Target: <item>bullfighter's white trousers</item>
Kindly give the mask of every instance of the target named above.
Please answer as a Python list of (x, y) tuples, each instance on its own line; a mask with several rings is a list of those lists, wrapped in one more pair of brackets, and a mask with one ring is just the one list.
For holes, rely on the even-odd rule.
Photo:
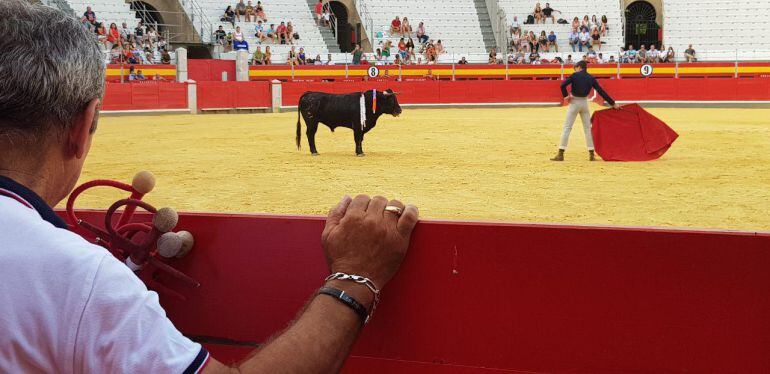
[(570, 102), (563, 128), (559, 149), (566, 150), (567, 148), (571, 131), (578, 114), (580, 115), (583, 125), (588, 150), (594, 150), (594, 146), (591, 129), (592, 129), (591, 116), (587, 98), (573, 97)]

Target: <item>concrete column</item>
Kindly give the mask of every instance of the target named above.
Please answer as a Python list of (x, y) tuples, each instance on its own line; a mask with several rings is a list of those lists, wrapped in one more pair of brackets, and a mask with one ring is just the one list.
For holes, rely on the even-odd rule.
[(236, 57), (236, 81), (249, 81), (249, 67), (248, 63), (249, 59), (249, 55), (248, 51), (241, 51), (243, 50), (237, 52)]
[(196, 81), (192, 80), (186, 80), (187, 86), (188, 107), (191, 114), (198, 114), (197, 101), (197, 85)]
[(188, 67), (187, 50), (184, 48), (177, 48), (176, 51), (176, 56), (177, 78), (177, 82), (184, 82), (188, 80)]
[(282, 105), (282, 84), (280, 80), (272, 80), (271, 83), (271, 95), (272, 99), (271, 103), (272, 103), (270, 110), (271, 113), (280, 113)]

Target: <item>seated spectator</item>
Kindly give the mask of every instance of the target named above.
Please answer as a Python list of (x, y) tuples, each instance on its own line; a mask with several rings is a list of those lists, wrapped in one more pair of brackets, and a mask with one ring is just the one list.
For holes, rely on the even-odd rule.
[(307, 62), (307, 58), (304, 48), (300, 47), (300, 48), (299, 52), (297, 56), (299, 65), (305, 65)]
[(255, 7), (255, 13), (256, 17), (264, 22), (268, 22), (264, 8), (261, 2), (262, 1), (257, 1), (257, 5)]
[(266, 32), (267, 37), (271, 39), (274, 42), (272, 43), (277, 43), (278, 41), (278, 34), (275, 28), (275, 24), (271, 24), (269, 29)]
[(426, 49), (426, 58), (427, 64), (436, 64), (438, 59), (438, 53), (434, 44), (430, 43), (429, 43)]
[(223, 18), (220, 20), (226, 22), (230, 22), (233, 26), (234, 28), (235, 24), (235, 12), (232, 7), (233, 6), (227, 6), (226, 10), (224, 12)]
[(389, 61), (389, 59), (391, 55), (391, 45), (389, 40), (386, 44), (385, 42), (383, 49), (382, 47), (382, 55), (383, 61), (386, 65)]
[(136, 74), (135, 77), (136, 77), (135, 80), (143, 81), (148, 79), (143, 75), (143, 74), (141, 69), (139, 69)]
[(554, 11), (555, 12), (561, 13), (561, 12), (552, 8), (551, 8), (549, 3), (546, 3), (545, 8), (542, 9), (543, 19), (543, 23), (545, 23), (545, 20), (549, 18), (552, 20), (552, 24), (556, 22), (554, 15)]
[(665, 53), (661, 53), (661, 62), (667, 63), (671, 63), (675, 61), (675, 53), (673, 47), (670, 46), (666, 52)]
[(221, 45), (225, 45), (226, 43), (225, 38), (226, 40), (226, 33), (224, 30), (222, 25), (220, 25), (214, 34), (216, 43)]
[(601, 46), (602, 44), (601, 40), (601, 36), (598, 28), (593, 28), (593, 30), (591, 36), (591, 42), (593, 47), (594, 47), (598, 46), (598, 50), (601, 50)]
[(570, 66), (575, 64), (575, 63), (572, 58), (572, 55), (568, 55), (567, 59), (564, 62), (565, 65), (570, 65)]
[(619, 62), (624, 63), (628, 63), (628, 55), (626, 50), (622, 47), (620, 47), (619, 56)]
[(576, 47), (581, 45), (580, 44), (580, 33), (578, 32), (578, 28), (574, 27), (573, 28), (568, 37), (570, 46), (571, 46), (573, 52), (576, 52)]
[(161, 59), (160, 59), (162, 64), (170, 64), (171, 62), (171, 57), (168, 51), (164, 49), (160, 51), (161, 55)]
[(377, 65), (383, 64), (383, 60), (382, 51), (380, 48), (377, 48), (375, 52), (374, 58)]
[(538, 42), (539, 46), (538, 47), (538, 51), (543, 51), (547, 52), (549, 47), (548, 40), (548, 36), (547, 36), (545, 31), (543, 30), (538, 38)]
[(514, 56), (514, 63), (517, 64), (523, 64), (525, 63), (525, 59), (526, 57), (522, 47), (520, 47)]
[(268, 37), (266, 31), (265, 31), (261, 20), (257, 20), (257, 24), (255, 27), (255, 37), (257, 37), (259, 42), (260, 43), (264, 42)]
[(153, 80), (156, 81), (166, 81), (168, 80), (164, 78), (158, 73), (157, 73), (153, 76)]
[(599, 53), (597, 58), (596, 61), (599, 64), (605, 64), (607, 62), (604, 58), (603, 54), (601, 53)]
[(518, 29), (513, 33), (512, 33), (510, 49), (511, 51), (515, 51), (518, 50), (521, 45), (522, 41), (521, 31), (522, 30)]
[(514, 16), (513, 19), (514, 20), (510, 22), (510, 32), (512, 36), (521, 30), (521, 26), (517, 16)]
[(137, 76), (136, 74), (135, 67), (130, 65), (129, 70), (128, 80), (131, 81), (137, 80)]
[(89, 32), (94, 32), (95, 30), (95, 28), (92, 22), (85, 16), (84, 15), (81, 19), (81, 24), (83, 28)]
[(496, 48), (492, 48), (490, 51), (488, 61), (489, 64), (496, 64), (497, 62), (497, 53)]
[(429, 37), (425, 34), (425, 30), (424, 23), (420, 22), (417, 29), (416, 35), (418, 39), (421, 44), (425, 44), (429, 39)]
[(660, 54), (658, 50), (656, 48), (654, 44), (652, 44), (649, 51), (648, 52), (648, 62), (651, 63), (658, 63), (660, 58)]
[(228, 32), (226, 37), (226, 41), (225, 52), (228, 52), (232, 50), (233, 40), (233, 36), (232, 32)]
[(120, 32), (117, 27), (116, 23), (111, 23), (110, 26), (107, 37), (107, 40), (110, 44), (109, 49), (111, 49), (113, 45), (118, 44), (121, 40), (120, 36)]
[(535, 8), (533, 12), (533, 16), (536, 24), (545, 22), (543, 14), (542, 8), (539, 2), (537, 2)]
[(465, 56), (462, 56), (460, 60), (459, 59), (458, 64), (465, 65), (463, 64), (468, 64), (468, 62)]
[(324, 11), (323, 16), (323, 22), (324, 26), (331, 28), (332, 28), (331, 19), (332, 15), (331, 11), (328, 6)]
[(397, 15), (394, 20), (391, 22), (390, 33), (391, 35), (395, 35), (397, 33), (401, 31), (401, 23), (400, 19)]
[(137, 41), (144, 41), (144, 37), (146, 28), (144, 26), (142, 21), (140, 20), (135, 28), (134, 33), (135, 36)]
[(399, 54), (396, 54), (395, 56), (394, 65), (395, 65), (399, 66), (403, 64), (402, 60), (401, 59)]
[(128, 27), (126, 22), (123, 22), (121, 27), (120, 30), (120, 37), (125, 40), (129, 40), (132, 34), (131, 30)]
[(608, 20), (606, 16), (607, 15), (602, 15), (601, 20), (600, 32), (603, 37), (607, 36), (608, 28), (609, 28), (608, 24)]
[(513, 54), (509, 54), (507, 59), (507, 63), (510, 64), (516, 64), (515, 60), (515, 56)]
[(533, 51), (538, 51), (539, 49), (539, 43), (537, 37), (532, 30), (529, 34), (528, 36), (528, 40), (530, 45), (530, 50)]
[(240, 16), (245, 16), (246, 14), (246, 5), (243, 0), (239, 0), (239, 3), (237, 4), (235, 9), (236, 19), (239, 23), (241, 20)]
[(580, 28), (581, 31), (590, 32), (591, 28), (590, 27), (590, 23), (589, 16), (587, 15), (585, 15), (581, 23)]
[(167, 40), (166, 42), (165, 38), (159, 36), (158, 39), (158, 41), (156, 45), (158, 50), (163, 50), (167, 49), (168, 45)]
[(319, 53), (313, 61), (313, 65), (319, 66), (324, 64), (320, 56), (320, 54)]
[(363, 51), (360, 45), (356, 44), (356, 45), (353, 52), (352, 53), (352, 64), (356, 65), (360, 64), (363, 53)]
[(251, 1), (248, 1), (248, 2), (245, 8), (245, 21), (247, 22), (251, 22), (253, 18), (254, 20), (256, 17), (255, 10), (253, 5)]
[(294, 46), (292, 46), (287, 56), (287, 64), (292, 65), (290, 66), (295, 66), (299, 65), (299, 59), (296, 51)]
[(614, 56), (610, 56), (610, 58), (608, 62), (610, 64), (615, 64), (618, 62), (616, 61)]
[(571, 25), (573, 30), (578, 30), (579, 32), (580, 26), (581, 26), (580, 21), (578, 17), (574, 17)]
[(330, 54), (327, 55), (327, 60), (325, 64), (330, 66), (334, 65), (334, 63), (332, 59), (332, 55)]
[(405, 40), (402, 36), (399, 41), (398, 46), (399, 55), (400, 55), (402, 60), (406, 60), (407, 56), (406, 45)]
[(271, 54), (270, 46), (268, 46), (265, 48), (264, 59), (264, 65), (271, 65), (272, 63), (272, 52)]
[(529, 63), (531, 64), (535, 64), (535, 61), (539, 61), (540, 57), (539, 53), (536, 51), (531, 53), (530, 54), (529, 59)]
[(639, 63), (647, 63), (648, 61), (648, 54), (644, 44), (643, 44), (637, 52), (637, 59)]
[(316, 21), (317, 25), (320, 26), (323, 19), (324, 7), (323, 0), (317, 0), (319, 1), (315, 4), (314, 13), (315, 11)]
[(294, 39), (299, 39), (298, 34), (295, 33), (294, 28), (291, 21), (288, 21), (286, 27), (286, 33), (288, 38), (289, 44), (294, 44)]
[(257, 46), (251, 60), (251, 64), (255, 66), (258, 65), (264, 65), (265, 56), (263, 52), (262, 51), (260, 46)]
[(97, 40), (104, 45), (105, 48), (109, 48), (109, 45), (107, 31), (103, 23), (98, 23), (97, 26), (96, 30), (97, 36)]
[(579, 51), (582, 52), (584, 47), (589, 48), (591, 44), (591, 37), (588, 32), (588, 31), (584, 29), (580, 32), (579, 37)]
[(233, 35), (235, 40), (238, 41), (242, 41), (245, 39), (240, 27), (241, 26), (237, 26)]
[(89, 20), (95, 20), (96, 18), (96, 16), (94, 12), (93, 13), (92, 8), (91, 6), (87, 6), (86, 10), (83, 14), (83, 18), (84, 17)]
[(236, 37), (233, 41), (233, 49), (236, 51), (244, 51), (248, 52), (249, 48), (248, 42), (244, 39), (238, 40)]
[(289, 37), (285, 23), (285, 22), (282, 21), (278, 27), (276, 31), (277, 31), (277, 35), (280, 42), (280, 44), (286, 44), (288, 41)]
[(402, 23), (401, 22), (400, 32), (402, 36), (410, 36), (412, 32), (413, 31), (411, 26), (407, 17), (404, 17)]
[(696, 52), (693, 48), (692, 44), (691, 43), (685, 51), (684, 54), (686, 62), (690, 63), (691, 62), (697, 62), (696, 53)]
[(445, 47), (443, 45), (441, 40), (438, 40), (436, 44), (434, 45), (436, 54), (439, 55), (446, 53)]
[(589, 26), (591, 30), (596, 29), (598, 29), (600, 26), (596, 15), (592, 15), (590, 24), (589, 25)]
[(637, 61), (638, 56), (637, 55), (637, 51), (635, 50), (633, 45), (629, 45), (629, 47), (626, 53), (627, 54), (628, 62), (629, 63), (636, 63)]
[(547, 41), (548, 39), (547, 49), (549, 52), (552, 51), (559, 52), (557, 38), (553, 30), (549, 33)]
[(591, 46), (585, 56), (586, 57), (588, 62), (591, 63), (596, 63), (597, 61), (597, 54), (593, 48), (592, 46)]

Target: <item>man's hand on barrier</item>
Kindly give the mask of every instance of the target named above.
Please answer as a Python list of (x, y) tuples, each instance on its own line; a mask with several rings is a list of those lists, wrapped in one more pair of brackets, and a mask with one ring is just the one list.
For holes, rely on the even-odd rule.
[[(330, 211), (322, 237), (322, 243), (331, 272), (340, 272), (368, 277), (380, 288), (384, 287), (397, 272), (406, 254), (412, 232), (418, 220), (418, 209), (411, 205), (405, 207), (400, 201), (394, 200), (389, 201), (383, 197), (377, 196), (371, 199), (365, 195), (360, 195), (353, 199), (347, 196)], [(403, 211), (401, 215), (390, 210), (385, 210), (386, 206), (397, 207)]]

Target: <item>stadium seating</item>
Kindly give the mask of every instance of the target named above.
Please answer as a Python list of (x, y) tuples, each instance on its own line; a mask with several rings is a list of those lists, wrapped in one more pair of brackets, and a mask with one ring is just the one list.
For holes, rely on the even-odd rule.
[[(525, 32), (533, 31), (538, 37), (543, 29), (548, 33), (554, 31), (557, 37), (558, 47), (561, 55), (565, 56), (573, 53), (568, 41), (568, 35), (571, 30), (572, 18), (577, 17), (582, 20), (585, 15), (591, 17), (595, 14), (599, 20), (602, 15), (606, 15), (608, 22), (608, 35), (602, 38), (603, 43), (601, 51), (607, 59), (610, 55), (617, 56), (619, 49), (624, 44), (622, 27), (623, 23), (622, 19), (623, 15), (618, 0), (562, 0), (550, 1), (551, 7), (561, 13), (553, 13), (556, 19), (563, 18), (571, 24), (553, 24), (550, 19), (544, 24), (523, 25), (528, 15), (532, 14), (537, 1), (529, 0), (499, 0), (500, 7), (505, 10), (509, 25), (515, 15)], [(547, 56), (553, 56), (558, 54), (551, 53)], [(545, 5), (545, 1), (540, 1), (541, 5)]]
[[(307, 0), (270, 0), (263, 2), (268, 21), (266, 27), (273, 23), (277, 26), (282, 21), (291, 22), (295, 30), (300, 36), (300, 40), (294, 42), (297, 50), (302, 46), (309, 57), (314, 57), (319, 54), (325, 59), (327, 53), (340, 51), (329, 29), (323, 31), (316, 24), (312, 8), (315, 1)], [(237, 0), (226, 2), (215, 0), (195, 0), (200, 7), (215, 31), (221, 24), (226, 32), (234, 32), (235, 28), (228, 22), (221, 21), (225, 8), (229, 5), (235, 7)], [(255, 22), (244, 22), (241, 16), (241, 21), (234, 24), (240, 27), (249, 45), (250, 52), (254, 51), (259, 44), (255, 34)], [(292, 45), (273, 44), (270, 40), (262, 44), (263, 50), (265, 46), (270, 46), (273, 55), (272, 62), (277, 63), (285, 63), (287, 54)], [(179, 0), (186, 11), (191, 12), (191, 7), (186, 2), (190, 0)], [(226, 59), (235, 59), (233, 52), (219, 57)], [(251, 1), (256, 6), (256, 0)]]
[(673, 46), (679, 60), (683, 60), (682, 53), (692, 43), (700, 61), (738, 60), (770, 60), (770, 40), (767, 36), (770, 32), (770, 24), (766, 21), (770, 14), (767, 1), (742, 1), (738, 2), (721, 0), (664, 0), (663, 42), (667, 46)]
[(123, 0), (67, 0), (68, 3), (78, 17), (82, 16), (88, 6), (91, 6), (97, 17), (98, 21), (105, 23), (105, 27), (109, 28), (110, 23), (115, 23), (120, 27), (121, 23), (126, 22), (128, 26), (132, 29), (136, 26), (139, 20), (136, 16), (136, 12), (130, 9), (130, 4)]
[(447, 53), (439, 57), (441, 62), (450, 62), (464, 56), (469, 57), (469, 60), (478, 59), (479, 55), (485, 62), (488, 51), (495, 45), (488, 13), (485, 5), (484, 0), (464, 0), (448, 2), (441, 0), (424, 0), (420, 1), (404, 0), (359, 0), (366, 8), (372, 25), (367, 25), (373, 35), (375, 49), (387, 40), (391, 40), (394, 45), (390, 55), (396, 55), (400, 35), (390, 35), (389, 31), (391, 22), (396, 16), (408, 18), (413, 29), (416, 30), (420, 22), (424, 22), (427, 36), (436, 41), (441, 39)]

